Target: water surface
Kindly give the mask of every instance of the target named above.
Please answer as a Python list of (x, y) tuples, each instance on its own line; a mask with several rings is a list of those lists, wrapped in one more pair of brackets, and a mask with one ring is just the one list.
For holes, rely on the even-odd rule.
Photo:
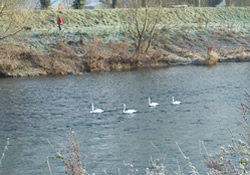
[[(9, 149), (0, 169), (0, 174), (7, 175), (48, 175), (49, 171), (45, 163), (46, 157), (53, 156), (58, 151), (64, 152), (65, 147), (69, 142), (67, 132), (72, 127), (77, 135), (81, 149), (82, 155), (86, 156), (87, 169), (90, 173), (103, 174), (104, 169), (109, 174), (118, 174), (118, 167), (123, 174), (128, 174), (128, 168), (125, 167), (123, 162), (131, 163), (138, 170), (137, 174), (145, 174), (145, 168), (150, 166), (149, 162), (150, 157), (162, 159), (171, 173), (177, 169), (179, 164), (186, 174), (189, 170), (185, 168), (185, 162), (179, 152), (175, 143), (178, 142), (185, 154), (189, 156), (195, 166), (202, 172), (206, 171), (202, 161), (202, 156), (199, 151), (199, 140), (204, 141), (210, 154), (219, 151), (220, 146), (226, 146), (230, 141), (229, 128), (236, 131), (240, 130), (240, 116), (234, 108), (246, 100), (245, 91), (250, 91), (250, 63), (231, 63), (229, 64), (221, 64), (215, 67), (184, 66), (159, 69), (148, 69), (126, 72), (115, 72), (95, 74), (87, 74), (80, 76), (67, 76), (9, 79), (0, 79), (0, 154), (8, 136), (10, 140)], [(63, 174), (65, 167), (62, 161), (50, 159), (53, 174)], [(133, 115), (122, 114), (122, 103), (126, 103), (128, 108), (138, 109), (138, 113)], [(95, 103), (97, 107), (106, 110), (103, 114), (90, 114), (91, 103)], [(148, 96), (161, 105), (155, 108), (148, 108), (147, 103)], [(173, 94), (177, 100), (181, 100), (182, 104), (178, 106), (171, 105), (171, 98)], [(54, 148), (48, 145), (48, 139)]]

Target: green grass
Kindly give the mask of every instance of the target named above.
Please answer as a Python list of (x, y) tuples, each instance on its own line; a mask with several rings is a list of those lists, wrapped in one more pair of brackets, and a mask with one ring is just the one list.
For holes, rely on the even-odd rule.
[[(29, 24), (26, 25), (33, 27), (31, 31), (25, 31), (19, 34), (20, 39), (26, 38), (26, 44), (31, 46), (31, 48), (36, 49), (46, 48), (52, 42), (59, 42), (63, 39), (67, 40), (78, 39), (78, 36), (84, 34), (84, 39), (89, 40), (95, 33), (101, 36), (105, 40), (117, 40), (126, 39), (122, 33), (129, 29), (128, 21), (127, 20), (132, 13), (130, 9), (114, 9), (92, 10), (85, 9), (83, 10), (72, 10), (56, 11), (52, 10), (42, 11), (29, 11), (30, 15)], [(247, 36), (250, 32), (249, 30), (250, 26), (250, 8), (236, 7), (238, 8), (196, 8), (174, 9), (170, 9), (168, 8), (164, 9), (164, 16), (158, 25), (158, 29), (164, 26), (168, 27), (170, 31), (169, 33), (160, 32), (166, 37), (171, 37), (182, 31), (186, 33), (191, 33), (195, 38), (197, 34), (204, 34), (209, 35), (209, 33), (214, 33), (215, 31), (219, 31), (223, 28), (229, 30), (228, 24), (233, 25), (233, 30), (240, 31)], [(63, 19), (63, 31), (59, 33), (56, 21), (59, 14)], [(15, 41), (21, 42), (17, 35)]]

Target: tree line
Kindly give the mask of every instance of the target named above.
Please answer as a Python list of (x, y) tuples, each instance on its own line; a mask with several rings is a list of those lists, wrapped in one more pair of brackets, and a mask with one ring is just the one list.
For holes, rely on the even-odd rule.
[[(86, 1), (87, 0), (74, 0), (72, 6), (74, 7), (72, 8), (79, 9), (83, 9), (85, 7)], [(47, 9), (49, 8), (51, 4), (51, 0), (38, 0), (40, 1), (41, 9)]]

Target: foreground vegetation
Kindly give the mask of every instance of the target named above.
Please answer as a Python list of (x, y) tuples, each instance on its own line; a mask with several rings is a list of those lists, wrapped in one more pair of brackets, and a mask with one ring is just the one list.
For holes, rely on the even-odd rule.
[[(79, 74), (87, 72), (114, 71), (118, 71), (134, 69), (144, 67), (160, 67), (178, 64), (214, 65), (218, 62), (233, 61), (250, 61), (250, 52), (249, 48), (250, 40), (250, 7), (238, 8), (207, 8), (161, 9), (159, 21), (158, 20), (154, 28), (150, 28), (140, 38), (144, 41), (140, 43), (150, 42), (150, 48), (143, 47), (147, 52), (138, 52), (138, 32), (135, 26), (136, 22), (145, 20), (145, 9), (114, 9), (92, 10), (33, 11), (22, 12), (28, 19), (22, 31), (16, 35), (0, 41), (0, 77), (31, 76), (64, 74)], [(58, 15), (62, 16), (63, 20), (63, 30), (59, 32), (56, 21)], [(153, 16), (159, 9), (150, 9), (155, 12), (148, 16), (148, 23), (151, 24), (154, 20)], [(151, 37), (150, 29), (155, 30)], [(149, 8), (147, 14), (151, 14)]]

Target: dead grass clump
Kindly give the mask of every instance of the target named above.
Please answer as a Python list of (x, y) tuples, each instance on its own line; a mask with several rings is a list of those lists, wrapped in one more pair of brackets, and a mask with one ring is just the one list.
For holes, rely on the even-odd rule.
[(207, 53), (207, 57), (202, 63), (202, 65), (208, 66), (212, 66), (217, 64), (219, 60), (220, 56), (216, 51), (214, 51), (213, 47), (209, 47)]
[(48, 54), (43, 54), (36, 58), (36, 64), (43, 68), (47, 71), (48, 74), (58, 74), (63, 75), (67, 74), (68, 71), (72, 72), (77, 73), (84, 70), (84, 66), (79, 58), (77, 54), (72, 47), (64, 43), (59, 43), (55, 45), (53, 45)]
[(96, 58), (93, 59), (92, 57), (92, 59), (89, 63), (88, 66), (91, 72), (96, 72), (107, 71), (106, 65), (105, 63), (105, 59), (102, 57), (98, 57), (98, 59)]
[(14, 59), (18, 58), (21, 53), (27, 50), (25, 47), (21, 46), (11, 43), (8, 44), (0, 45), (0, 53), (1, 51), (0, 59), (4, 59), (8, 58), (10, 59)]
[(96, 72), (105, 71), (106, 69), (106, 60), (108, 57), (109, 53), (107, 49), (107, 47), (104, 42), (100, 39), (98, 37), (95, 33), (93, 39), (92, 43), (88, 43), (88, 46), (86, 46), (90, 49), (88, 49), (86, 54), (85, 54), (87, 58), (88, 67), (91, 72)]
[(234, 57), (236, 62), (241, 62), (245, 61), (247, 57), (247, 52), (246, 54), (245, 48), (239, 47), (241, 48), (237, 48), (234, 53), (233, 55), (232, 53), (232, 57)]
[(114, 41), (112, 42), (107, 43), (107, 46), (110, 54), (106, 60), (107, 65), (108, 64), (111, 71), (119, 71), (132, 69), (131, 68), (132, 61), (131, 60), (133, 53), (132, 49), (131, 51), (129, 50), (130, 46), (128, 43), (119, 41)]
[(146, 55), (141, 56), (139, 60), (142, 67), (151, 67), (168, 66), (170, 63), (170, 58), (168, 52), (165, 51), (161, 49), (157, 49), (159, 50), (153, 50), (149, 51)]
[[(49, 53), (42, 53), (31, 51), (27, 51), (25, 50), (17, 52), (9, 52), (13, 55), (11, 57), (15, 56), (18, 61), (19, 62), (17, 66), (21, 69), (26, 66), (36, 67), (37, 68), (41, 68), (41, 70), (46, 70), (47, 74), (58, 75), (56, 74), (63, 75), (64, 75), (68, 73), (68, 71), (75, 73), (79, 73), (80, 71), (84, 71), (84, 65), (80, 60), (77, 54), (72, 47), (71, 47), (64, 43), (59, 43), (54, 45), (53, 45), (51, 49), (50, 48)], [(4, 61), (5, 65), (9, 62)], [(14, 63), (16, 63), (12, 61), (8, 61)]]
[(204, 160), (204, 162), (209, 169), (217, 170), (218, 171), (222, 171), (223, 169), (219, 161), (220, 160), (215, 160), (211, 159), (209, 160)]
[(87, 60), (88, 66), (90, 72), (111, 71), (118, 71), (130, 69), (133, 66), (137, 65), (138, 61), (134, 54), (133, 55), (134, 51), (132, 49), (130, 50), (131, 45), (125, 42), (119, 41), (104, 42), (99, 38), (101, 37), (94, 34), (93, 41), (88, 43), (85, 43), (84, 56)]
[(0, 45), (0, 54), (1, 52), (0, 59), (0, 72), (3, 74), (5, 74), (9, 72), (14, 70), (18, 65), (17, 60), (19, 58), (20, 54), (24, 48), (21, 47), (14, 44), (8, 44), (6, 45)]
[(239, 53), (235, 55), (235, 61), (238, 62), (244, 62), (245, 61), (247, 57), (247, 53), (243, 51), (242, 53)]
[(77, 55), (72, 48), (67, 45), (68, 44), (63, 43), (59, 43), (53, 46), (52, 47), (50, 51), (50, 57), (54, 58), (58, 58), (73, 59), (77, 59), (78, 57)]
[(158, 63), (156, 62), (160, 62), (158, 61), (161, 60), (163, 56), (161, 52), (161, 50), (158, 50), (154, 52), (151, 58), (151, 62)]
[(225, 156), (221, 156), (220, 159), (212, 159), (206, 160), (204, 161), (206, 165), (210, 170), (210, 173), (213, 174), (221, 175), (224, 174), (239, 174), (239, 173), (236, 169), (236, 168), (233, 163), (232, 160), (227, 160)]
[(7, 58), (8, 59), (1, 59), (0, 66), (0, 71), (3, 73), (7, 73), (14, 70), (17, 66), (17, 61), (15, 59), (11, 59)]

